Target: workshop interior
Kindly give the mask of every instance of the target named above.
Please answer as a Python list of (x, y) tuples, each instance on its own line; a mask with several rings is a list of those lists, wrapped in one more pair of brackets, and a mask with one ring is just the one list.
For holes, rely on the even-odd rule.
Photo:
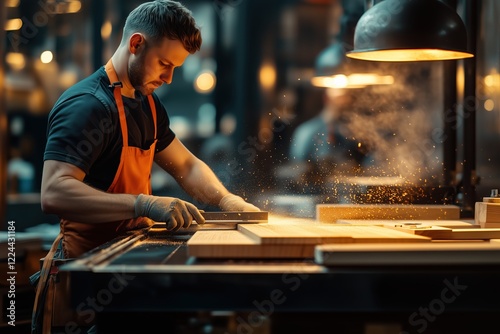
[[(171, 233), (159, 222), (143, 233), (119, 237), (72, 261), (61, 264), (59, 270), (71, 296), (67, 305), (56, 305), (62, 313), (72, 309), (83, 322), (91, 318), (98, 333), (360, 333), (498, 333), (500, 309), (500, 153), (500, 1), (489, 0), (183, 0), (201, 28), (203, 42), (200, 51), (188, 56), (183, 66), (175, 69), (173, 82), (155, 90), (168, 113), (173, 133), (197, 156), (208, 164), (227, 188), (258, 207), (262, 212), (224, 212), (215, 207), (203, 207), (208, 223)], [(2, 262), (0, 329), (3, 333), (29, 333), (36, 289), (29, 282), (59, 232), (59, 216), (43, 213), (39, 196), (49, 113), (62, 92), (103, 66), (118, 46), (127, 14), (145, 0), (4, 0), (0, 5), (0, 138), (0, 202)], [(196, 203), (163, 169), (153, 166), (151, 174), (152, 195), (176, 197)], [(68, 323), (55, 315), (52, 321), (71, 333)], [(15, 300), (14, 318), (8, 307)], [(15, 271), (15, 286), (8, 281)], [(16, 270), (7, 269), (13, 260)], [(89, 135), (89, 142), (100, 137)]]

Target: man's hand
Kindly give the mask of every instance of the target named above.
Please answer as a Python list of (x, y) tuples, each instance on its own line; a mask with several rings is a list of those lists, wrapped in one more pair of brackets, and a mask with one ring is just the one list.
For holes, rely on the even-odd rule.
[(219, 203), (219, 207), (224, 211), (261, 211), (259, 208), (254, 205), (247, 202), (242, 198), (239, 196), (230, 193), (226, 195), (221, 199)]
[(136, 217), (140, 216), (147, 217), (157, 222), (165, 222), (167, 231), (178, 231), (181, 227), (188, 228), (191, 224), (194, 218), (198, 224), (203, 224), (205, 220), (196, 207), (192, 203), (186, 202), (180, 199), (171, 197), (164, 197), (140, 194), (135, 201), (135, 213)]

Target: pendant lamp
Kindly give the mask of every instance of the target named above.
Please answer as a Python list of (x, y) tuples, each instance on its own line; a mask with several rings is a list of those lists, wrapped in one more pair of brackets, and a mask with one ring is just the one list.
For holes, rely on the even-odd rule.
[(352, 51), (347, 52), (346, 56), (356, 59), (378, 61), (424, 61), (458, 59), (473, 57), (474, 55), (467, 51), (467, 31), (465, 25), (456, 11), (446, 4), (438, 0), (383, 0), (370, 8), (360, 18), (356, 26), (354, 36), (354, 47)]
[(381, 65), (346, 57), (346, 53), (353, 48), (354, 33), (357, 22), (364, 12), (364, 6), (360, 1), (346, 0), (342, 0), (341, 4), (343, 13), (340, 19), (339, 32), (328, 46), (317, 56), (315, 64), (315, 76), (311, 81), (312, 85), (317, 87), (350, 89), (376, 85), (389, 85), (394, 83), (394, 79), (392, 75), (385, 75)]

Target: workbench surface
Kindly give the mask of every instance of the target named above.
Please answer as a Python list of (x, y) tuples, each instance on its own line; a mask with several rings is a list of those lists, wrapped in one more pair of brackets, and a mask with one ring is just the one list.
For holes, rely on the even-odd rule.
[[(126, 314), (167, 314), (181, 312), (252, 312), (260, 309), (267, 316), (277, 317), (281, 314), (299, 313), (320, 318), (326, 321), (332, 317), (342, 315), (338, 321), (360, 316), (362, 322), (376, 315), (401, 323), (410, 329), (419, 329), (414, 323), (424, 315), (417, 314), (423, 308), (432, 310), (449, 329), (452, 324), (456, 334), (468, 327), (462, 322), (476, 319), (486, 326), (493, 325), (500, 314), (500, 266), (495, 264), (484, 265), (424, 265), (324, 266), (316, 264), (313, 258), (301, 259), (199, 259), (189, 256), (187, 242), (193, 233), (171, 234), (162, 229), (153, 229), (146, 233), (140, 233), (115, 240), (65, 265), (60, 269), (71, 273), (73, 303), (75, 307), (82, 306), (90, 296), (105, 296), (105, 306), (97, 314), (97, 318), (103, 328), (120, 318), (121, 323), (127, 324), (127, 317), (119, 316)], [(156, 318), (148, 318), (149, 322), (154, 323)]]

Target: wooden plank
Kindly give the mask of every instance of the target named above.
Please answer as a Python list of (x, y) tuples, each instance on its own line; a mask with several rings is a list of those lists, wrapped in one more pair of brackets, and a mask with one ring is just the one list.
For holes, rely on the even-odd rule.
[(429, 205), (417, 204), (413, 205), (399, 204), (318, 204), (316, 207), (316, 219), (321, 222), (329, 223), (333, 223), (340, 219), (395, 219), (418, 220), (460, 220), (460, 207), (453, 205)]
[(441, 238), (444, 239), (457, 240), (461, 240), (470, 239), (468, 240), (480, 239), (487, 240), (492, 239), (496, 239), (500, 238), (500, 228), (481, 228), (477, 229), (452, 229), (451, 238)]
[(352, 242), (351, 233), (346, 229), (339, 229), (328, 231), (322, 228), (322, 226), (315, 224), (301, 225), (297, 224), (291, 225), (276, 225), (269, 224), (265, 225), (244, 225), (238, 226), (238, 230), (259, 244), (308, 244), (313, 245), (325, 243), (341, 243)]
[(500, 203), (500, 197), (483, 197), (483, 202), (496, 203)]
[(412, 235), (404, 232), (377, 226), (352, 226), (321, 224), (312, 225), (277, 225), (267, 224), (265, 225), (239, 225), (238, 230), (245, 234), (257, 243), (264, 244), (317, 244), (332, 243), (367, 242), (429, 242), (430, 238), (416, 235)]
[(463, 265), (500, 264), (500, 243), (488, 242), (462, 242), (447, 243), (432, 242), (428, 243), (396, 244), (336, 244), (318, 245), (315, 249), (315, 263), (329, 266), (378, 265)]
[(480, 226), (475, 224), (474, 221), (456, 220), (400, 220), (396, 219), (392, 220), (384, 219), (340, 219), (336, 221), (336, 224), (359, 225), (364, 226), (368, 225), (388, 227), (402, 226), (438, 226), (452, 228), (479, 228)]
[(426, 236), (434, 240), (487, 240), (500, 238), (500, 228), (463, 228), (455, 229), (437, 226), (420, 227), (404, 226), (395, 226), (394, 229), (416, 235)]
[(253, 240), (239, 231), (198, 231), (187, 241), (188, 251), (188, 255), (200, 258), (293, 258), (312, 258), (314, 255), (314, 245), (262, 245)]

